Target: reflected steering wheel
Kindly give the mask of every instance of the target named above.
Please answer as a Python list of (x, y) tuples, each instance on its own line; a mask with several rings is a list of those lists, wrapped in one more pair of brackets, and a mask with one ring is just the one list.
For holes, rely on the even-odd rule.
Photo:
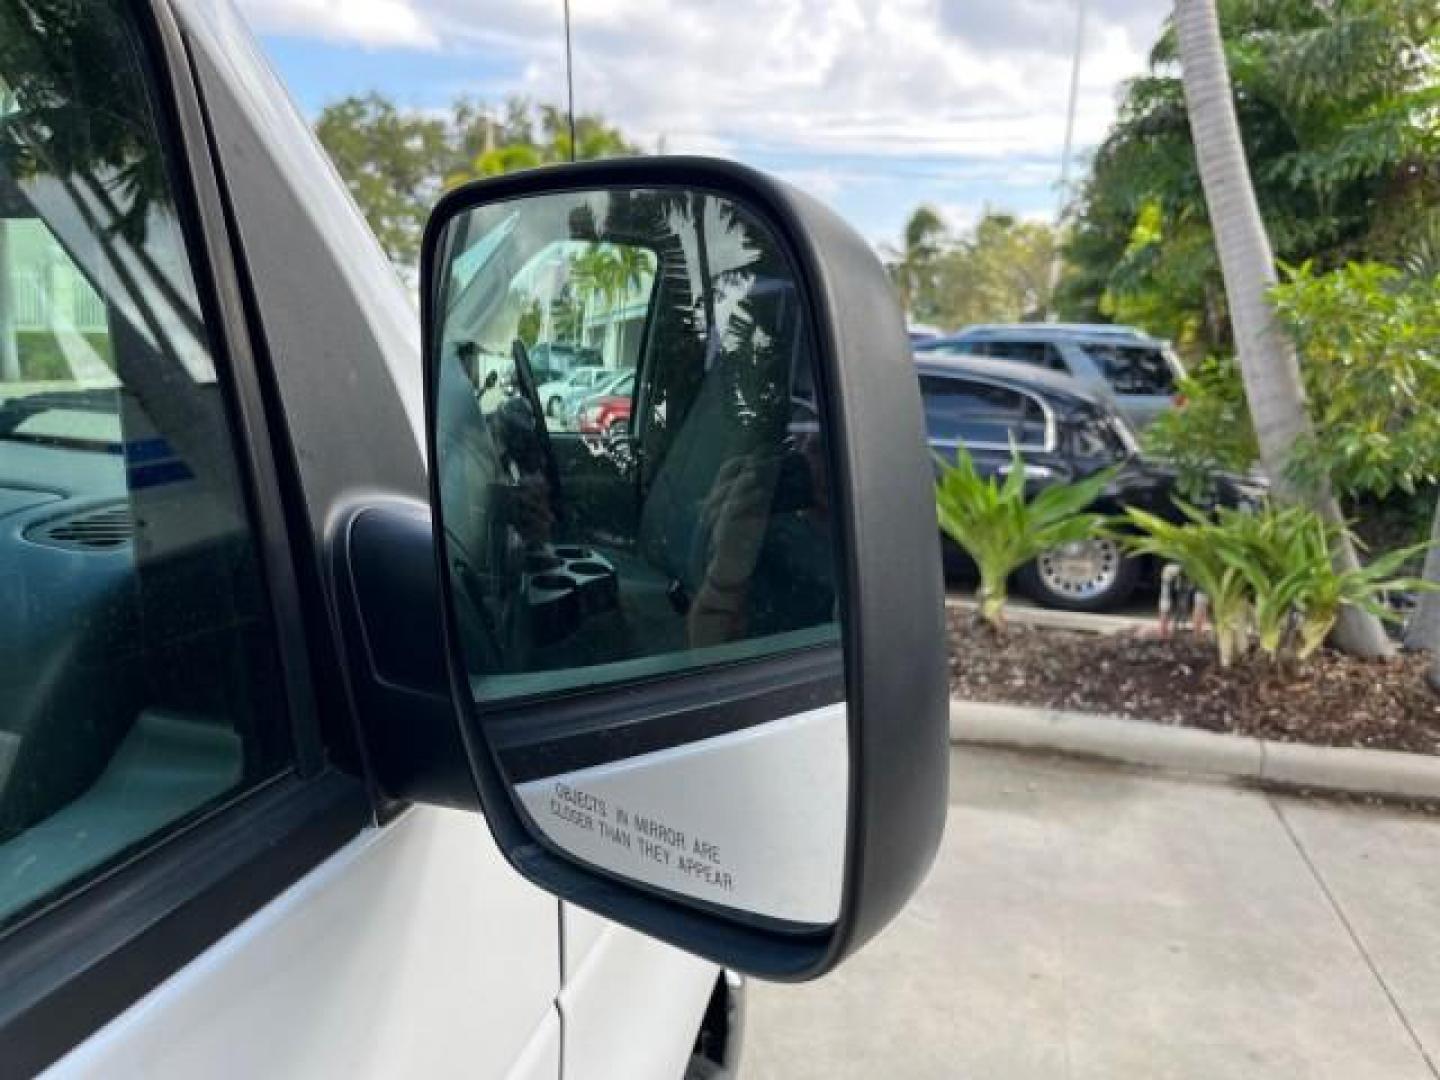
[(518, 337), (513, 339), (511, 350), (516, 385), (531, 415), (535, 445), (541, 459), (540, 465), (549, 488), (551, 510), (558, 525), (563, 521), (563, 498), (558, 463), (543, 412), (537, 386), (529, 360), (528, 351), (523, 341)]

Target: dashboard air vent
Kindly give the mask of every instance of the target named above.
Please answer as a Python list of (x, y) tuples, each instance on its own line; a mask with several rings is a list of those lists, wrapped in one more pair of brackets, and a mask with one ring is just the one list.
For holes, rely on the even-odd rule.
[(53, 518), (33, 526), (26, 535), (31, 541), (70, 550), (105, 551), (123, 547), (133, 539), (134, 522), (128, 505), (120, 504), (80, 511), (61, 517)]

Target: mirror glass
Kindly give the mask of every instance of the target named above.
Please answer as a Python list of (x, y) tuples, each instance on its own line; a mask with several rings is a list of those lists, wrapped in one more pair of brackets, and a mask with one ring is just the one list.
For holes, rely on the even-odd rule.
[(840, 640), (842, 604), (816, 340), (802, 280), (761, 215), (723, 195), (675, 188), (607, 189), (514, 198), (460, 211), (443, 227), (431, 279), (435, 451), (452, 607), (479, 728), (538, 838), (590, 866), (658, 890), (784, 927), (815, 928), (838, 917), (844, 862), (849, 768)]

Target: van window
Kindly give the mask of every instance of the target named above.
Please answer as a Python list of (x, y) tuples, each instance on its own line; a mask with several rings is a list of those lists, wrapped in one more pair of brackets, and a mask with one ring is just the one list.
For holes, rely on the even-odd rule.
[(1095, 363), (1114, 393), (1127, 395), (1167, 396), (1175, 391), (1175, 374), (1171, 364), (1162, 349), (1154, 346), (1087, 343), (1079, 347)]
[(226, 797), (277, 772), (290, 758), (287, 722), (259, 567), (237, 471), (215, 356), (192, 276), (140, 39), (125, 3), (110, 2), (43, 7), (0, 0), (0, 369), (0, 926)]

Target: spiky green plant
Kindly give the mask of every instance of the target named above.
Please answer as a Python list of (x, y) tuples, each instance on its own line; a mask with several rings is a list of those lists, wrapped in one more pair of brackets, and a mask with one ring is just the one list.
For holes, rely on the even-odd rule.
[(1247, 651), (1252, 610), (1252, 594), (1246, 575), (1223, 554), (1223, 532), (1216, 522), (1189, 505), (1176, 502), (1187, 520), (1176, 523), (1135, 507), (1127, 507), (1117, 521), (1130, 528), (1114, 534), (1133, 553), (1146, 554), (1179, 565), (1187, 578), (1207, 596), (1221, 667), (1228, 667)]
[(942, 470), (935, 486), (940, 527), (973, 559), (980, 573), (979, 606), (981, 616), (993, 627), (1003, 627), (1008, 578), (1018, 569), (1047, 550), (1094, 536), (1103, 516), (1084, 512), (1102, 492), (1115, 474), (1108, 469), (1074, 482), (1051, 485), (1027, 499), (1025, 464), (1018, 450), (1012, 447), (1010, 468), (1003, 481), (981, 475), (964, 447), (958, 448), (953, 465), (936, 456)]
[(1307, 524), (1320, 519), (1311, 511), (1300, 506), (1278, 507), (1269, 503), (1254, 511), (1223, 508), (1217, 511), (1211, 536), (1219, 559), (1241, 573), (1252, 593), (1251, 610), (1257, 645), (1270, 662), (1279, 661), (1290, 652), (1298, 625), (1301, 595), (1306, 582), (1331, 564), (1332, 554), (1329, 546), (1309, 544)]
[(1417, 578), (1395, 576), (1400, 567), (1429, 545), (1423, 543), (1388, 553), (1357, 569), (1336, 569), (1336, 554), (1347, 531), (1328, 523), (1308, 507), (1266, 505), (1254, 510), (1222, 508), (1209, 515), (1185, 503), (1177, 503), (1185, 519), (1175, 524), (1131, 507), (1120, 520), (1135, 531), (1115, 534), (1131, 549), (1177, 563), (1192, 582), (1209, 596), (1221, 666), (1228, 667), (1250, 648), (1251, 629), (1261, 652), (1272, 662), (1306, 659), (1323, 644), (1346, 605), (1391, 622), (1399, 617), (1384, 601), (1387, 591), (1428, 590), (1437, 587)]
[(1397, 591), (1432, 591), (1438, 585), (1416, 577), (1396, 576), (1401, 567), (1430, 545), (1426, 542), (1389, 552), (1356, 569), (1336, 569), (1334, 554), (1343, 529), (1327, 523), (1312, 513), (1302, 511), (1289, 519), (1293, 534), (1285, 543), (1292, 560), (1289, 572), (1268, 587), (1275, 595), (1274, 604), (1289, 603), (1295, 615), (1297, 632), (1292, 651), (1296, 658), (1303, 661), (1324, 643), (1345, 606), (1356, 607), (1386, 621), (1398, 621), (1400, 615), (1385, 602), (1385, 593)]

